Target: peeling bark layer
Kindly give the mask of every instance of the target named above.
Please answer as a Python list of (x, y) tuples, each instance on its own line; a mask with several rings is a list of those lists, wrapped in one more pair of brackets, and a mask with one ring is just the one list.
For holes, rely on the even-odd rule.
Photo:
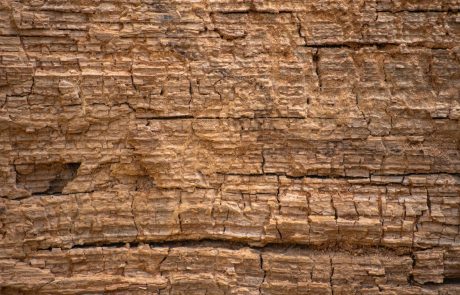
[(0, 294), (430, 294), (460, 294), (460, 4), (454, 0), (362, 0), (312, 1), (154, 0), (115, 1), (13, 0), (0, 2)]

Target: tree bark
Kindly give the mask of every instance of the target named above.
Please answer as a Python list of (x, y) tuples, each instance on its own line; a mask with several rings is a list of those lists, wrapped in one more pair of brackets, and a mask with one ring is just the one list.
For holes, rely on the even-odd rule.
[(0, 294), (460, 294), (460, 4), (453, 0), (364, 0), (269, 0), (265, 1), (199, 0), (68, 1), (60, 0), (0, 1)]

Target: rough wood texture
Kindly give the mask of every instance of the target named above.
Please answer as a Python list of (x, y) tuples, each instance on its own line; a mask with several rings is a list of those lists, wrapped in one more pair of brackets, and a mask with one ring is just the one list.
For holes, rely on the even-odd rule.
[(0, 0), (0, 294), (405, 294), (460, 295), (460, 3), (456, 0), (247, 0)]

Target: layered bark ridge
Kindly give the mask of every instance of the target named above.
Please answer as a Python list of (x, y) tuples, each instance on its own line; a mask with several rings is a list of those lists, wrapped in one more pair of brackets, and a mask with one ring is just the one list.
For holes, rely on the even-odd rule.
[[(447, 284), (420, 286), (412, 284), (412, 280), (423, 282), (430, 280), (442, 281), (438, 269), (443, 267), (439, 263), (439, 253), (432, 252), (416, 254), (414, 267), (414, 259), (407, 255), (399, 256), (381, 250), (369, 251), (364, 255), (351, 255), (336, 251), (316, 251), (293, 247), (288, 249), (269, 247), (259, 250), (229, 244), (225, 247), (219, 244), (202, 242), (199, 246), (188, 243), (173, 246), (141, 245), (134, 247), (95, 247), (67, 250), (43, 250), (35, 252), (22, 261), (12, 260), (0, 260), (1, 275), (10, 279), (4, 285), (5, 294), (14, 294), (19, 288), (26, 294), (33, 289), (37, 294), (116, 293), (121, 289), (126, 292), (138, 294), (202, 294), (206, 292), (210, 294), (352, 294), (356, 293), (375, 294), (458, 294), (460, 287), (456, 284)], [(422, 268), (417, 267), (417, 263), (424, 264)]]
[(0, 294), (434, 294), (460, 294), (460, 3), (455, 0), (317, 0), (249, 0), (136, 0), (128, 1), (0, 0)]

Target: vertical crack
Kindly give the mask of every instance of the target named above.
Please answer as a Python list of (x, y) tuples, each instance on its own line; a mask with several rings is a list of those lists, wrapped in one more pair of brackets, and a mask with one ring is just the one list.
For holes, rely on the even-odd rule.
[(134, 225), (136, 229), (136, 240), (138, 240), (139, 236), (139, 229), (138, 225), (136, 221), (135, 213), (134, 212), (134, 208), (135, 194), (132, 194), (131, 208), (131, 212), (133, 220)]
[(300, 38), (303, 39), (304, 43), (303, 45), (307, 45), (307, 40), (305, 35), (304, 35), (302, 31), (303, 29), (302, 23), (298, 14), (294, 13), (293, 16), (295, 17), (296, 21), (297, 28), (297, 32)]
[(408, 274), (407, 281), (410, 286), (412, 286), (414, 283), (414, 274), (413, 274), (416, 264), (416, 258), (414, 253), (412, 252), (410, 255), (410, 256), (412, 260), (412, 264), (410, 273)]
[(226, 232), (228, 219), (229, 219), (230, 210), (231, 209), (227, 208), (225, 220), (223, 223), (224, 227), (223, 228), (223, 233), (225, 234)]
[(429, 217), (432, 218), (432, 209), (431, 202), (430, 193), (428, 189), (427, 192), (427, 205), (428, 209)]
[(134, 63), (131, 63), (130, 74), (131, 81), (132, 85), (136, 92), (139, 92), (138, 86), (136, 84), (134, 80), (134, 74), (133, 69)]
[(261, 269), (263, 273), (263, 277), (259, 286), (259, 294), (262, 294), (262, 286), (263, 284), (266, 280), (267, 273), (265, 269), (264, 270), (264, 266), (263, 253), (261, 252), (259, 253), (260, 265), (260, 269)]
[(338, 216), (337, 209), (334, 204), (333, 197), (331, 194), (331, 198), (330, 200), (331, 206), (334, 211), (334, 214), (336, 222), (337, 222)]
[[(277, 176), (277, 189), (276, 198), (278, 206), (278, 216), (281, 216), (281, 210), (280, 193), (280, 179), (278, 174)], [(278, 235), (280, 240), (283, 240), (283, 237), (281, 231), (279, 230), (278, 223), (278, 218), (276, 218), (276, 222), (275, 224)]]
[[(170, 255), (171, 251), (171, 247), (169, 247), (167, 248), (167, 252), (166, 254), (159, 263), (158, 266), (158, 270), (161, 276), (163, 276), (162, 267), (163, 264)], [(167, 278), (168, 280), (169, 282), (169, 277)]]
[(393, 86), (387, 71), (385, 67), (386, 58), (384, 55), (381, 62), (382, 64), (382, 69), (385, 85), (389, 90), (391, 95), (393, 96)]
[(183, 193), (179, 192), (179, 201), (178, 208), (179, 206), (178, 211), (178, 217), (180, 233), (183, 233), (182, 219), (181, 215), (182, 205), (182, 194)]
[[(383, 206), (382, 195), (379, 194), (378, 199), (377, 198), (378, 205), (379, 217), (381, 225), (379, 243), (379, 245), (381, 245), (384, 238), (384, 225), (383, 210)], [(385, 197), (387, 194), (388, 189), (386, 186), (385, 189)]]
[(331, 294), (334, 295), (333, 280), (334, 272), (334, 268), (333, 264), (332, 257), (330, 257), (330, 269), (331, 269), (330, 273), (329, 282), (331, 289)]
[(265, 170), (264, 172), (266, 160), (265, 159), (264, 152), (262, 149), (261, 156), (262, 160), (261, 167), (262, 174), (265, 174)]
[(316, 48), (313, 54), (313, 64), (314, 68), (318, 81), (318, 83), (319, 91), (322, 92), (322, 85), (321, 74), (319, 66), (320, 58), (319, 53), (319, 49)]
[(190, 113), (191, 111), (191, 105), (193, 98), (193, 87), (192, 82), (193, 81), (189, 80), (189, 95), (188, 108)]

